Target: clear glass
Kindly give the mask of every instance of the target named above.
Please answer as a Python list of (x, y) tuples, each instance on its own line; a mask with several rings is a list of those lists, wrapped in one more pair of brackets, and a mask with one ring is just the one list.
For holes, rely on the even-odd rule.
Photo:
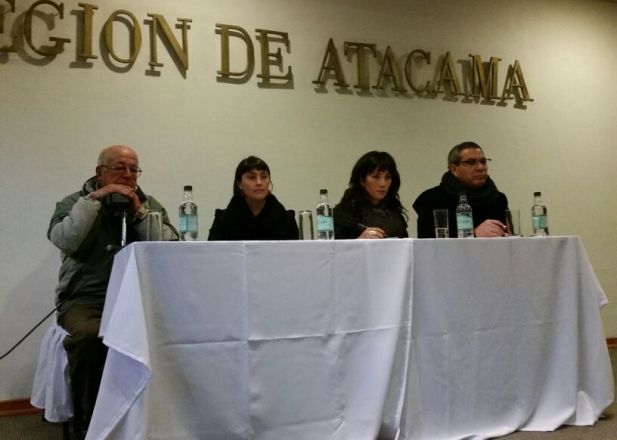
[(298, 213), (299, 232), (299, 236), (300, 240), (314, 240), (314, 232), (312, 211), (308, 210), (303, 210)]
[(449, 214), (447, 209), (434, 209), (433, 213), (435, 232), (435, 238), (449, 238), (449, 220), (448, 216)]
[(505, 211), (507, 233), (511, 236), (521, 236), (520, 221), (520, 209), (510, 209)]
[(146, 241), (157, 241), (162, 240), (162, 220), (160, 212), (156, 211), (148, 210), (145, 220), (146, 224)]

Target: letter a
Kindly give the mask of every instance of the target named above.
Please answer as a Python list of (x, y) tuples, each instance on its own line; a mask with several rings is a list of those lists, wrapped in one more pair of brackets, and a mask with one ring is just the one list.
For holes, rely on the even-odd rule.
[(313, 81), (314, 84), (323, 86), (326, 81), (324, 78), (327, 73), (333, 74), (336, 79), (334, 85), (338, 87), (347, 88), (350, 86), (345, 79), (343, 71), (341, 67), (340, 59), (332, 38), (330, 38), (322, 63), (317, 80)]

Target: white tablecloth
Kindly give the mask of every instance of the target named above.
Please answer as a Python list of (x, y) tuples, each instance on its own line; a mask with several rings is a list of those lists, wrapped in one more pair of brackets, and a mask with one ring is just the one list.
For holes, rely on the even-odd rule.
[(44, 410), (44, 417), (46, 421), (59, 423), (70, 420), (73, 416), (73, 407), (70, 392), (70, 380), (68, 370), (68, 360), (66, 351), (63, 345), (63, 341), (68, 334), (65, 329), (56, 323), (55, 319), (50, 325), (43, 337), (41, 343), (37, 365), (33, 382), (33, 387), (30, 401), (31, 405)]
[(488, 438), (518, 429), (551, 430), (564, 423), (592, 424), (614, 397), (612, 374), (598, 308), (606, 300), (577, 237), (476, 240), (407, 240), (312, 242), (135, 243), (117, 254), (100, 331), (110, 349), (88, 439), (375, 439), (380, 431), (384, 438), (427, 439)]

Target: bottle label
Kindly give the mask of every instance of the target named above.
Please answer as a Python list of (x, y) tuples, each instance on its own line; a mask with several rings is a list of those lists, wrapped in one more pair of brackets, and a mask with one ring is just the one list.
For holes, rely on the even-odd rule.
[(320, 215), (317, 215), (317, 230), (320, 231), (333, 231), (334, 227), (333, 226), (333, 217)]
[(179, 217), (179, 232), (197, 232), (198, 228), (198, 216), (195, 214), (184, 214)]
[(460, 230), (473, 230), (473, 221), (472, 217), (468, 214), (458, 214), (456, 215), (457, 223), (457, 229)]
[(533, 224), (533, 228), (536, 229), (543, 229), (547, 228), (548, 224), (547, 220), (547, 216), (541, 215), (539, 216), (533, 216), (532, 218)]
[(198, 218), (196, 214), (186, 215), (187, 221), (187, 231), (192, 232), (197, 232), (198, 228)]

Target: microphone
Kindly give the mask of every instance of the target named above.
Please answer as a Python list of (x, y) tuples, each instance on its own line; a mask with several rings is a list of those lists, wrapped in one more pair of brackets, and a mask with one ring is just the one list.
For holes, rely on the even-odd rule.
[(108, 210), (115, 214), (119, 214), (125, 212), (129, 210), (131, 206), (131, 200), (127, 197), (119, 193), (110, 193), (103, 199), (103, 203)]
[[(121, 229), (121, 235), (120, 248), (125, 247), (127, 240), (127, 214), (131, 206), (131, 200), (127, 197), (119, 193), (111, 193), (106, 196), (103, 202), (107, 210), (111, 212), (115, 216), (122, 216)], [(113, 252), (109, 245), (107, 251)]]

